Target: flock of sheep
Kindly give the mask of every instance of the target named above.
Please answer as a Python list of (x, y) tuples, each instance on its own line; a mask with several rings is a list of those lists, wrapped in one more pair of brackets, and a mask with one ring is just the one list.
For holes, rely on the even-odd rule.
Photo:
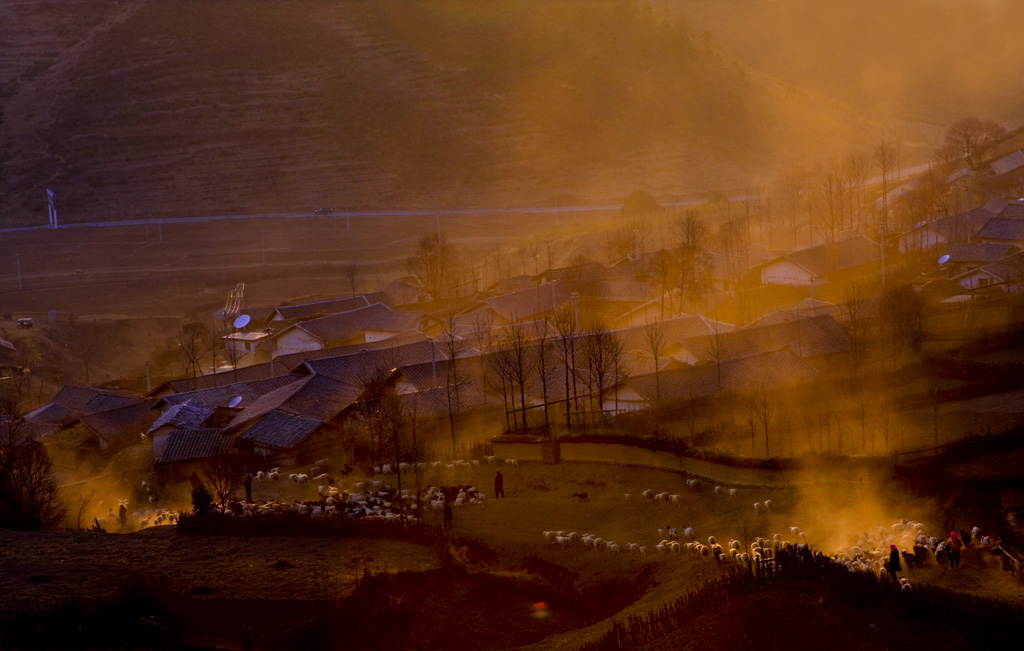
[[(835, 562), (854, 572), (870, 572), (883, 581), (891, 579), (886, 567), (892, 544), (901, 550), (902, 567), (919, 567), (933, 561), (944, 562), (947, 558), (946, 543), (925, 533), (923, 523), (901, 520), (893, 525), (877, 527), (877, 533), (866, 533), (856, 538), (851, 545), (828, 555)], [(781, 550), (810, 553), (806, 532), (795, 526), (790, 526), (788, 539), (776, 532), (769, 538), (757, 537), (746, 552), (739, 540), (731, 539), (723, 545), (713, 536), (709, 536), (706, 543), (697, 540), (693, 528), (683, 527), (684, 542), (679, 541), (674, 529), (656, 529), (660, 541), (652, 546), (661, 555), (671, 556), (683, 554), (707, 561), (714, 560), (719, 563), (758, 563), (773, 556)], [(576, 547), (619, 554), (624, 551), (642, 556), (647, 556), (648, 547), (639, 543), (630, 542), (623, 545), (590, 533), (557, 530), (542, 532), (542, 537), (550, 545), (566, 549)], [(682, 504), (682, 495), (646, 489), (639, 495), (645, 503)], [(990, 547), (993, 541), (976, 526), (961, 535), (965, 544), (972, 541), (983, 547)], [(768, 499), (753, 503), (755, 513), (772, 513), (773, 502)], [(716, 495), (738, 496), (738, 489), (713, 486)], [(690, 491), (700, 491), (701, 481), (687, 478), (686, 485)], [(912, 589), (907, 577), (899, 577), (899, 584), (903, 590)], [(632, 501), (632, 494), (624, 494), (625, 501)]]

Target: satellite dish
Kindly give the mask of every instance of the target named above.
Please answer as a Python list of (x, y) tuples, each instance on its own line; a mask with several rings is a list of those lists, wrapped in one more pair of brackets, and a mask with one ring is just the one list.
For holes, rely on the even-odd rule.
[(945, 264), (950, 259), (950, 255), (949, 254), (945, 254), (938, 259), (938, 264)]
[(243, 328), (250, 323), (250, 315), (242, 314), (234, 319), (233, 326), (237, 329)]
[(242, 402), (243, 398), (242, 396), (236, 396), (228, 403), (228, 407), (232, 408), (236, 407)]

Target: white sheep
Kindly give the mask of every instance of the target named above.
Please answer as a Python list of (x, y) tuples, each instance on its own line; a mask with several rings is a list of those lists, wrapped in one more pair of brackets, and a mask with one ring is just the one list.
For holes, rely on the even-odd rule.
[(772, 500), (765, 500), (764, 502), (764, 506), (768, 513), (771, 513), (772, 504)]
[(506, 459), (506, 463), (510, 466), (513, 467), (519, 467), (519, 463), (518, 459)]
[(733, 498), (737, 497), (739, 491), (735, 488), (731, 488), (729, 489), (728, 490), (728, 495)]
[(676, 494), (672, 494), (671, 496), (670, 494), (668, 499), (671, 503), (675, 504), (679, 504), (681, 501), (681, 495)]
[(637, 550), (637, 554), (641, 556), (646, 556), (648, 551), (646, 546), (639, 546)]
[(268, 475), (270, 479), (274, 481), (278, 481), (279, 479), (279, 472), (277, 471), (271, 471)]
[(666, 492), (663, 492), (656, 494), (654, 498), (657, 501), (668, 501), (668, 496), (670, 495)]
[(760, 512), (761, 507), (761, 503), (759, 502), (757, 502), (753, 504), (753, 509), (754, 507), (755, 512)]
[(496, 459), (497, 458), (493, 455), (489, 455), (491, 456), (485, 456), (484, 459), (487, 463), (494, 463)]
[(715, 494), (719, 494), (720, 495), (723, 491), (722, 487), (718, 485), (716, 485), (713, 490)]
[(686, 527), (683, 531), (684, 536), (689, 540), (692, 540), (695, 535), (694, 531), (692, 527)]
[(655, 496), (654, 492), (650, 489), (645, 489), (641, 494), (642, 499), (647, 500), (653, 500)]
[(632, 495), (628, 493), (624, 494), (625, 501), (632, 501)]

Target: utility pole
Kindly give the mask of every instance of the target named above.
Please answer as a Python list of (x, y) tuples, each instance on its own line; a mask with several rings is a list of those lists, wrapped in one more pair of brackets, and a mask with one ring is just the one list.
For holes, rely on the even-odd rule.
[(266, 266), (265, 255), (265, 244), (264, 229), (261, 229), (261, 252), (262, 266)]
[(150, 362), (146, 360), (145, 364), (146, 378), (146, 382), (147, 394), (151, 393), (151, 385), (150, 366)]
[(22, 278), (20, 266), (20, 253), (16, 253), (16, 260), (18, 280), (18, 288), (20, 292), (23, 288), (22, 283)]

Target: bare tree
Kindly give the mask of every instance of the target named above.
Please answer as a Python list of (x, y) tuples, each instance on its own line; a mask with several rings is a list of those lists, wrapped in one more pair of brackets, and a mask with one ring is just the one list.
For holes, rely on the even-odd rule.
[(226, 502), (243, 485), (245, 472), (242, 458), (236, 454), (228, 453), (210, 458), (205, 464), (202, 471), (202, 475), (212, 489), (214, 494), (220, 501), (222, 510), (226, 510)]
[(973, 116), (963, 118), (951, 125), (946, 135), (946, 144), (957, 148), (970, 167), (974, 167), (978, 165), (987, 153), (989, 147), (1005, 134), (1005, 129), (993, 120), (983, 120)]
[(90, 383), (92, 367), (105, 346), (106, 338), (102, 327), (95, 323), (80, 322), (70, 327), (69, 334), (71, 349), (81, 362), (84, 368), (86, 383)]
[(450, 316), (446, 321), (445, 328), (440, 337), (443, 349), (449, 360), (446, 366), (446, 397), (453, 449), (453, 458), (458, 458), (456, 437), (455, 414), (461, 411), (461, 404), (459, 390), (462, 379), (459, 374), (458, 361), (465, 349), (465, 341), (455, 333), (454, 317)]
[(766, 458), (770, 458), (769, 435), (769, 427), (775, 413), (774, 396), (768, 389), (766, 385), (762, 385), (760, 389), (753, 395), (754, 414), (757, 420), (763, 428), (766, 448)]
[(480, 374), (480, 385), (483, 391), (484, 406), (488, 404), (487, 390), (489, 386), (488, 377), (489, 364), (487, 363), (488, 355), (493, 344), (493, 316), (489, 310), (480, 310), (474, 313), (471, 327), (475, 345), (479, 352), (478, 359)]
[(76, 524), (76, 530), (81, 532), (81, 521), (95, 493), (95, 490), (91, 490), (88, 495), (79, 492), (79, 503), (77, 511)]
[(865, 303), (861, 286), (857, 284), (850, 284), (845, 289), (843, 302), (841, 306), (847, 317), (848, 321), (851, 340), (851, 356), (855, 371), (859, 371), (865, 347), (864, 339), (866, 334), (863, 322)]
[(433, 301), (443, 297), (444, 290), (450, 283), (456, 263), (456, 253), (454, 248), (449, 242), (444, 232), (437, 234), (427, 235), (420, 239), (414, 255), (407, 260), (407, 270), (409, 274), (416, 278), (425, 289)]
[(564, 305), (555, 312), (554, 319), (554, 324), (556, 331), (556, 346), (564, 371), (566, 428), (571, 430), (571, 422), (573, 410), (570, 401), (575, 401), (576, 393), (576, 343), (579, 332), (579, 325), (572, 305)]
[(896, 149), (894, 145), (887, 141), (883, 140), (878, 143), (874, 153), (876, 163), (881, 173), (882, 192), (881, 197), (882, 204), (881, 221), (883, 225), (888, 225), (889, 215), (888, 196), (890, 189), (890, 185), (896, 163)]
[(550, 429), (548, 387), (550, 370), (549, 365), (549, 359), (550, 355), (548, 350), (549, 338), (548, 323), (546, 319), (536, 320), (533, 335), (537, 353), (536, 358), (537, 372), (541, 385), (544, 414), (545, 427)]
[[(186, 366), (190, 369), (190, 374), (194, 381), (199, 374), (200, 359), (206, 354), (210, 336), (209, 327), (202, 321), (191, 321), (179, 327), (176, 338), (180, 353)], [(232, 345), (227, 348), (233, 349)], [(237, 355), (235, 361), (237, 365)]]
[(909, 285), (903, 285), (888, 289), (883, 293), (881, 301), (881, 315), (884, 323), (889, 324), (892, 333), (893, 345), (893, 363), (896, 364), (896, 355), (899, 344), (910, 344), (916, 348), (920, 341), (923, 326), (924, 302), (920, 294)]
[(805, 174), (801, 171), (794, 168), (782, 178), (778, 185), (778, 191), (789, 210), (793, 241), (794, 246), (798, 240), (797, 219), (798, 210), (801, 204), (801, 197), (804, 191), (806, 184), (804, 180)]
[(665, 349), (666, 328), (664, 321), (654, 321), (644, 325), (644, 340), (654, 360), (656, 396), (656, 406), (660, 405), (660, 366), (659, 361), (661, 355)]
[(621, 366), (621, 350), (615, 333), (606, 329), (600, 321), (594, 321), (585, 328), (585, 334), (582, 340), (590, 399), (591, 411), (603, 416), (605, 403), (608, 391), (613, 388), (616, 381), (615, 373), (617, 364)]
[(344, 276), (349, 286), (350, 292), (350, 296), (355, 296), (360, 276), (359, 267), (355, 262), (348, 262), (343, 267)]

